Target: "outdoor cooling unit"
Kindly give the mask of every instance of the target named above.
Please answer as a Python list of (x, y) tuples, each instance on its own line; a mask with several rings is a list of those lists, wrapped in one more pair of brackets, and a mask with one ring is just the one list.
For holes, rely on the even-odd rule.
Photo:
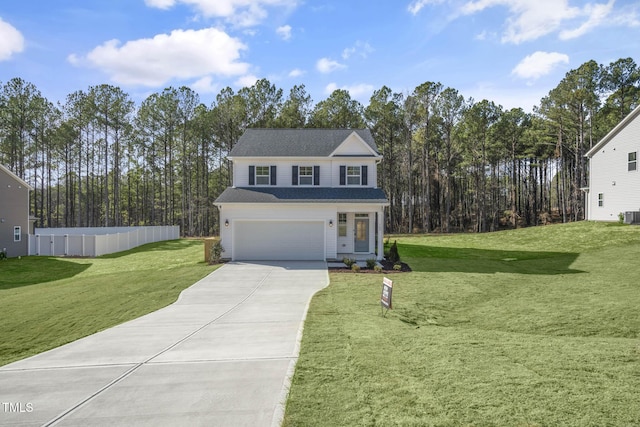
[(624, 213), (624, 223), (627, 224), (636, 224), (640, 223), (640, 211), (628, 211)]

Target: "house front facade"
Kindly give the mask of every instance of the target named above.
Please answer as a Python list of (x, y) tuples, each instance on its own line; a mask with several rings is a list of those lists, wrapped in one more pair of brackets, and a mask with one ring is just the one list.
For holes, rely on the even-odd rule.
[(346, 256), (359, 259), (383, 258), (384, 207), (389, 204), (383, 191), (377, 187), (377, 165), (382, 158), (368, 129), (247, 129), (228, 156), (233, 163), (233, 186), (226, 189), (215, 202), (220, 212), (220, 235), (225, 258), (236, 260), (324, 260), (341, 259)]
[(586, 190), (586, 219), (601, 221), (617, 221), (619, 214), (637, 212), (637, 214), (627, 214), (627, 218), (635, 218), (635, 222), (640, 221), (640, 106), (635, 109), (612, 130), (586, 153), (589, 163), (589, 186)]
[(5, 252), (8, 257), (13, 257), (28, 255), (29, 215), (29, 192), (32, 188), (25, 182), (6, 167), (0, 164), (0, 251)]

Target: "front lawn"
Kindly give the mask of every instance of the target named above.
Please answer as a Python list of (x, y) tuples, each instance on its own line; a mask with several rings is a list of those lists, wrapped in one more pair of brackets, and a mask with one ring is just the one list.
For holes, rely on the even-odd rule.
[(285, 426), (389, 426), (623, 426), (640, 425), (640, 268), (640, 227), (583, 222), (487, 234), (466, 234), (439, 236), (396, 236), (401, 257), (412, 267), (413, 272), (388, 276), (394, 281), (394, 309), (382, 318), (379, 303), (382, 275), (365, 274), (331, 274), (331, 284), (313, 298), (306, 321), (300, 356), (295, 372), (285, 415)]
[(58, 346), (159, 309), (175, 301), (182, 290), (188, 287), (215, 269), (203, 262), (203, 243), (197, 240), (176, 240), (149, 244), (127, 251), (95, 258), (24, 257), (0, 261), (0, 366)]

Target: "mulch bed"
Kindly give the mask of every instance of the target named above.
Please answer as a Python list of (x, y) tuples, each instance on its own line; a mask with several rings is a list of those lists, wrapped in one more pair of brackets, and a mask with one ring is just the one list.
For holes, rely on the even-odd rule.
[[(394, 270), (393, 268), (394, 264), (385, 259), (378, 262), (383, 266), (383, 270), (380, 273), (372, 269), (362, 268), (359, 270), (358, 274), (364, 273), (379, 274), (391, 274), (407, 272), (411, 272), (412, 270), (408, 264), (401, 262), (402, 270)], [(354, 273), (352, 270), (346, 266), (340, 267), (329, 267), (329, 272), (346, 273)]]

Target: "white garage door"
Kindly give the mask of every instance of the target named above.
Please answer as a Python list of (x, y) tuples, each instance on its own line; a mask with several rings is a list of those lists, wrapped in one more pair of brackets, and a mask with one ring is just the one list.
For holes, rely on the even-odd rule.
[(324, 222), (316, 221), (234, 221), (234, 227), (233, 256), (234, 260), (325, 260)]

